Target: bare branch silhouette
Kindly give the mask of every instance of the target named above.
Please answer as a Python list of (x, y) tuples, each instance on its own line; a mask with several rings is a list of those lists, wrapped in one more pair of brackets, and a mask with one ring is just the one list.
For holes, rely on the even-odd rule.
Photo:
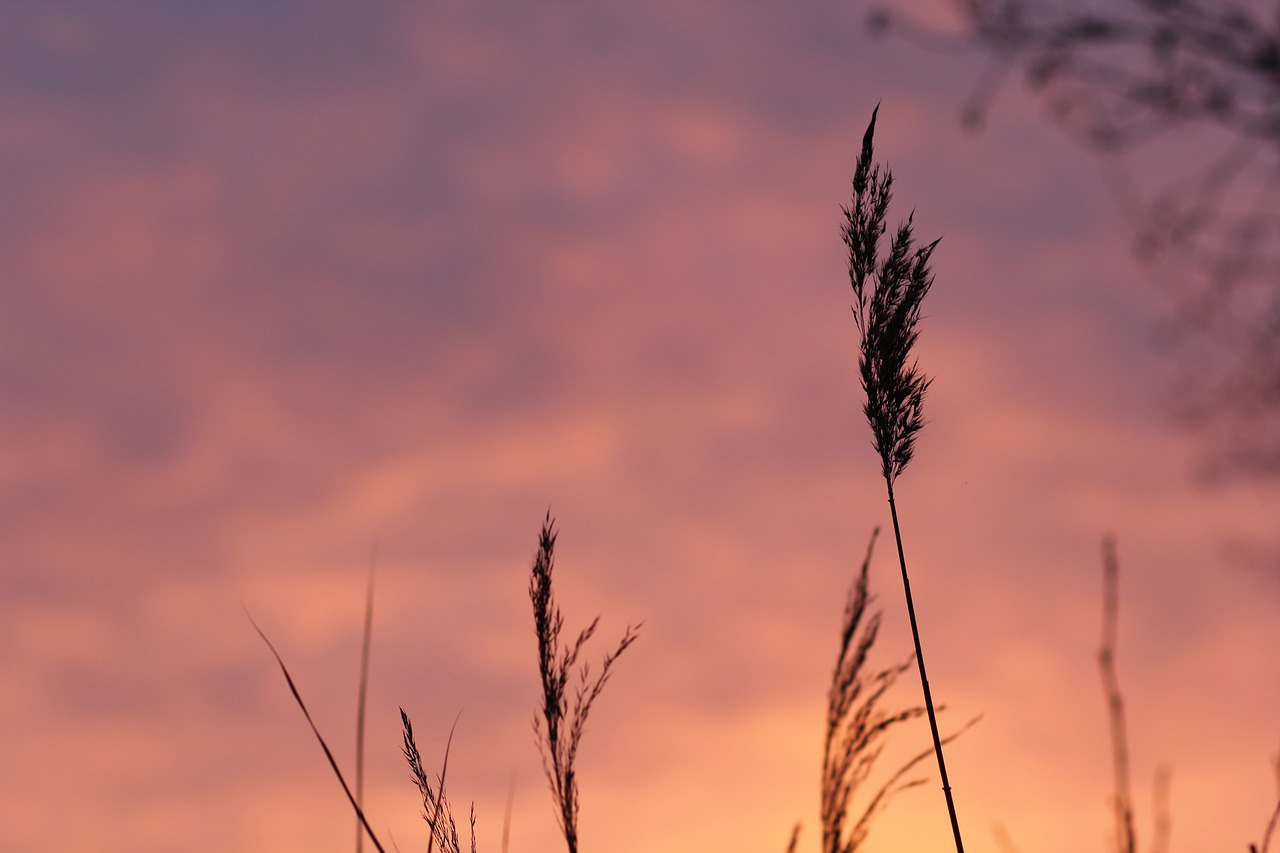
[(1102, 639), (1098, 657), (1107, 705), (1113, 758), (1114, 789), (1112, 801), (1114, 815), (1115, 853), (1136, 853), (1134, 818), (1129, 779), (1129, 757), (1123, 700), (1120, 690), (1115, 665), (1116, 638), (1118, 615), (1118, 564), (1114, 539), (1106, 538), (1103, 547), (1104, 581)]
[[(963, 32), (941, 37), (887, 7), (875, 8), (866, 21), (873, 32), (896, 31), (922, 44), (982, 51), (990, 61), (961, 112), (968, 127), (981, 127), (1008, 77), (1019, 71), (1029, 89), (1043, 100), (1052, 119), (1074, 138), (1105, 157), (1109, 183), (1135, 230), (1135, 248), (1175, 307), (1170, 338), (1194, 357), (1195, 366), (1175, 390), (1180, 418), (1207, 438), (1206, 473), (1222, 476), (1280, 476), (1280, 210), (1280, 14), (1274, 5), (1208, 0), (1124, 0), (1108, 3), (1065, 3), (1052, 0), (954, 0)], [(1151, 175), (1139, 175), (1147, 161), (1158, 164)]]

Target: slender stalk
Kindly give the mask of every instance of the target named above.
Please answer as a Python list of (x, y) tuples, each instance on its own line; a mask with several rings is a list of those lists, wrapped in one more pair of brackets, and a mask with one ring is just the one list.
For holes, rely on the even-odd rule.
[[(1270, 817), (1263, 834), (1261, 846), (1250, 844), (1250, 853), (1267, 853), (1270, 843), (1280, 821), (1280, 801), (1276, 806)], [(1278, 789), (1280, 787), (1280, 754), (1277, 754), (1273, 765), (1275, 770)]]
[[(363, 794), (367, 691), (373, 612), (375, 574), (377, 553), (376, 546), (371, 556), (367, 583), (358, 690), (356, 736), (355, 798), (358, 805), (363, 808)], [(358, 819), (355, 826), (356, 835), (356, 853), (363, 853), (363, 827)]]
[(504, 812), (503, 831), (502, 836), (501, 853), (509, 853), (509, 843), (515, 788), (515, 777), (513, 776), (510, 781)]
[(1114, 538), (1108, 537), (1103, 542), (1104, 582), (1102, 640), (1098, 655), (1098, 660), (1106, 697), (1113, 756), (1113, 767), (1115, 791), (1113, 797), (1116, 836), (1115, 842), (1117, 853), (1133, 853), (1137, 850), (1132, 801), (1130, 791), (1129, 756), (1123, 699), (1120, 689), (1115, 664), (1117, 641), (1118, 603), (1118, 581), (1119, 567)]
[(943, 745), (938, 728), (935, 709), (930, 690), (906, 564), (892, 482), (887, 481), (888, 501), (890, 506), (907, 608), (926, 709), (941, 779), (957, 853), (963, 853), (963, 844), (944, 758)]
[(331, 750), (316, 726), (285, 663), (274, 646), (246, 609), (246, 614), (254, 628), (267, 646), (280, 667), (295, 701), (304, 715), (307, 723), (320, 745), (330, 766), (341, 785), (348, 800), (378, 853), (387, 853), (369, 824), (365, 814), (342, 773)]
[(901, 223), (888, 243), (888, 253), (881, 257), (881, 239), (886, 234), (885, 218), (892, 194), (892, 175), (888, 167), (874, 163), (873, 141), (878, 105), (865, 132), (853, 180), (853, 198), (844, 212), (843, 239), (848, 250), (849, 279), (855, 298), (853, 313), (860, 336), (858, 367), (866, 399), (864, 410), (886, 482), (916, 658), (957, 853), (964, 851), (948, 777), (921, 645), (907, 571), (893, 489), (894, 482), (913, 457), (915, 438), (924, 426), (923, 399), (931, 381), (919, 368), (911, 354), (918, 337), (922, 300), (934, 284), (929, 262), (938, 240), (923, 246), (916, 241), (912, 217)]
[[(455, 719), (447, 740), (442, 767), (434, 790), (424, 770), (420, 751), (416, 744), (410, 719), (405, 711), (401, 708), (403, 735), (403, 753), (410, 767), (410, 777), (421, 794), (423, 806), (421, 816), (428, 825), (430, 833), (427, 853), (432, 853), (438, 841), (442, 853), (460, 853), (461, 849), (453, 814), (445, 789), (445, 781), (452, 740), (461, 711)], [(472, 850), (475, 846), (474, 833), (475, 817), (473, 803), (471, 816), (472, 832)]]

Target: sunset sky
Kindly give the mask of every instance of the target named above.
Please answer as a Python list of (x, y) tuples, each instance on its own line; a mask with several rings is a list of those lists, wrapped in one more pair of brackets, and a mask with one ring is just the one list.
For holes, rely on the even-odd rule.
[[(846, 589), (888, 505), (861, 406), (840, 213), (869, 114), (880, 103), (876, 150), (895, 172), (894, 222), (913, 210), (921, 238), (941, 237), (919, 345), (920, 366), (933, 378), (914, 460), (895, 486), (932, 686), (947, 728), (983, 716), (947, 753), (966, 846), (995, 852), (998, 824), (1024, 853), (1106, 850), (1111, 767), (1096, 651), (1100, 634), (1102, 536), (1116, 534), (1122, 564), (1119, 671), (1128, 706), (1140, 844), (1150, 844), (1152, 774), (1171, 766), (1172, 851), (1246, 850), (1274, 809), (1280, 733), (1280, 582), (1276, 484), (1205, 484), (1194, 476), (1204, 445), (1171, 422), (1169, 394), (1186, 362), (1156, 343), (1170, 307), (1131, 252), (1132, 232), (1107, 191), (1097, 159), (1060, 133), (1016, 82), (1001, 93), (981, 134), (957, 120), (984, 62), (865, 34), (865, 3), (650, 0), (644, 3), (414, 2), (5, 2), (0, 16), (0, 850), (122, 853), (351, 851), (354, 819), (245, 608), (276, 643), (344, 766), (351, 768), (364, 582), (376, 551), (377, 597), (370, 680), (366, 798), (373, 825), (405, 851), (425, 849), (426, 833), (400, 751), (398, 706), (410, 713), (432, 773), (457, 716), (447, 782), (460, 816), (474, 799), (480, 850), (499, 851), (507, 792), (513, 791), (511, 853), (563, 850), (530, 725), (539, 699), (527, 582), (539, 525), (549, 508), (560, 526), (556, 586), (571, 630), (602, 614), (594, 662), (630, 623), (645, 623), (592, 713), (580, 757), (582, 851), (782, 851), (797, 820), (803, 852), (818, 850), (818, 779), (824, 704)], [(873, 827), (869, 850), (945, 850), (952, 840), (934, 779), (898, 799)], [(885, 620), (878, 661), (905, 660), (911, 646), (891, 539), (880, 539), (871, 576)], [(923, 720), (899, 729), (884, 766), (929, 744)], [(917, 15), (948, 27), (946, 0), (917, 0)], [(918, 702), (919, 682), (903, 679), (893, 706)]]

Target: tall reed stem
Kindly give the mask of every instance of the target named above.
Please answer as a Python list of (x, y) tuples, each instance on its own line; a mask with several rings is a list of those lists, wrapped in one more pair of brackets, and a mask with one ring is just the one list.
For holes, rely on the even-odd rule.
[(887, 481), (888, 500), (890, 507), (906, 602), (923, 693), (935, 751), (957, 853), (963, 853), (963, 845), (951, 789), (945, 764), (942, 741), (937, 724), (936, 713), (928, 681), (905, 558), (892, 483)]
[(866, 401), (864, 408), (886, 484), (916, 656), (925, 702), (957, 853), (964, 852), (926, 671), (904, 554), (893, 488), (894, 482), (913, 457), (915, 438), (924, 426), (923, 401), (931, 380), (923, 374), (911, 354), (918, 337), (922, 301), (934, 282), (929, 262), (938, 241), (920, 246), (914, 236), (912, 215), (899, 225), (888, 245), (888, 254), (880, 256), (880, 244), (886, 230), (885, 219), (892, 193), (892, 173), (874, 161), (873, 141), (878, 105), (865, 132), (854, 176), (851, 204), (843, 209), (845, 221), (841, 234), (848, 249), (849, 279), (856, 299), (852, 311), (860, 335), (859, 370)]

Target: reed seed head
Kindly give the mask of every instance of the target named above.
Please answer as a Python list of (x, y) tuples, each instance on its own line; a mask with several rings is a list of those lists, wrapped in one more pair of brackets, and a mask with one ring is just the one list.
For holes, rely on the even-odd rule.
[(873, 444), (882, 461), (882, 473), (890, 486), (912, 458), (915, 437), (925, 423), (922, 412), (924, 395), (931, 381), (920, 371), (911, 351), (917, 341), (921, 302), (934, 282), (928, 263), (938, 241), (920, 247), (915, 242), (912, 216), (899, 226), (889, 245), (887, 257), (880, 258), (881, 239), (885, 233), (885, 219), (892, 192), (892, 172), (873, 161), (873, 141), (878, 105), (866, 130), (853, 181), (853, 196), (850, 205), (844, 208), (843, 238), (848, 250), (849, 276), (855, 298), (853, 313), (861, 337), (859, 364), (861, 382), (867, 399), (863, 409), (873, 432)]

